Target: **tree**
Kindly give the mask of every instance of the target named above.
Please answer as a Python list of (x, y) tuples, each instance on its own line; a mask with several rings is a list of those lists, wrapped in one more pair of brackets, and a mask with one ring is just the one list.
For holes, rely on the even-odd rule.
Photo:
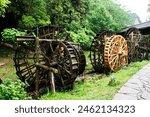
[[(3, 24), (8, 25), (5, 27), (11, 27), (16, 26), (13, 28), (19, 28), (24, 30), (24, 29), (28, 30), (35, 26), (42, 25), (50, 24), (55, 25), (59, 25), (64, 27), (66, 31), (70, 33), (73, 39), (72, 41), (79, 43), (84, 46), (89, 47), (90, 45), (91, 40), (95, 34), (99, 32), (99, 30), (104, 29), (108, 29), (116, 32), (122, 28), (123, 28), (132, 23), (131, 13), (126, 11), (117, 4), (112, 0), (58, 0), (9, 0), (11, 1), (11, 3), (5, 14), (6, 14), (7, 18), (3, 20)], [(14, 23), (12, 26), (12, 18)]]
[[(86, 12), (86, 15), (84, 15), (83, 19), (79, 20), (82, 22), (74, 22), (74, 21), (69, 24), (69, 26), (71, 30), (69, 31), (74, 40), (79, 43), (83, 46), (89, 47), (92, 40), (93, 36), (101, 30), (106, 29), (116, 32), (120, 30), (128, 25), (132, 24), (132, 19), (130, 14), (131, 14), (130, 12), (126, 11), (112, 0), (94, 0), (92, 1), (90, 0), (86, 3), (88, 3), (88, 12)], [(82, 1), (84, 0), (80, 0)]]
[(3, 16), (4, 16), (5, 10), (8, 6), (8, 4), (11, 2), (8, 0), (0, 0), (0, 17)]
[(7, 15), (13, 14), (14, 17), (16, 21), (14, 21), (18, 23), (18, 27), (22, 29), (29, 29), (35, 26), (40, 25), (50, 24), (50, 17), (47, 13), (46, 7), (46, 3), (45, 0), (10, 0), (11, 2), (10, 6), (9, 4), (9, 9), (7, 11)]
[(99, 30), (103, 29), (107, 29), (115, 31), (121, 30), (119, 29), (123, 28), (132, 23), (132, 19), (130, 13), (126, 11), (117, 4), (115, 3), (111, 0), (106, 0), (108, 1), (102, 0), (94, 0), (96, 1), (91, 1), (90, 4), (90, 12), (87, 17), (88, 21), (88, 24), (87, 24), (96, 34)]
[(70, 27), (67, 25), (74, 21), (76, 22), (80, 22), (80, 21), (84, 16), (86, 13), (86, 12), (88, 5), (86, 1), (88, 0), (57, 0), (59, 1), (53, 0), (46, 0), (47, 7), (47, 11), (48, 13), (51, 17), (51, 23), (54, 25), (62, 25), (66, 27)]

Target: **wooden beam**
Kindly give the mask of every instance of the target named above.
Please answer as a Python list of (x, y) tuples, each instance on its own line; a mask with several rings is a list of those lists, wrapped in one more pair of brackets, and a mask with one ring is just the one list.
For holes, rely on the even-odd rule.
[(56, 73), (54, 74), (58, 73), (58, 70), (54, 68), (46, 66), (47, 65), (41, 65), (43, 64), (36, 63), (36, 66), (39, 67), (46, 69), (44, 70), (49, 70), (51, 72)]
[(55, 93), (55, 86), (54, 77), (54, 73), (53, 72), (49, 72), (49, 75), (48, 76), (50, 81), (50, 85), (51, 87), (50, 86), (52, 93)]
[(48, 41), (48, 42), (60, 40), (58, 41), (65, 41), (62, 39), (39, 39), (39, 41)]
[(16, 40), (19, 41), (35, 41), (36, 39), (36, 37), (30, 36), (16, 36)]
[(14, 50), (18, 47), (11, 44), (3, 42), (0, 42), (0, 46), (1, 45), (5, 46)]

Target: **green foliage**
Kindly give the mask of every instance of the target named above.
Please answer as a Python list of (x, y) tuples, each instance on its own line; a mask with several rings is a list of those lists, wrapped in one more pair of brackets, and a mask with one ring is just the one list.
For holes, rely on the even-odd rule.
[(32, 0), (28, 0), (24, 1), (24, 4), (27, 5), (24, 15), (28, 16), (32, 16), (35, 20), (36, 21), (36, 25), (33, 26), (42, 25), (50, 24), (50, 17), (51, 16), (47, 15), (46, 7), (46, 3), (45, 0), (38, 0), (30, 1)]
[[(79, 18), (77, 19), (67, 23), (65, 26), (66, 28), (69, 32), (74, 41), (81, 44), (81, 46), (86, 47), (84, 48), (89, 49), (91, 42), (92, 38), (96, 35), (94, 34), (99, 32), (99, 30), (108, 29), (113, 31), (117, 31), (130, 24), (131, 24), (132, 21), (130, 19), (130, 13), (126, 11), (117, 4), (110, 0), (107, 1), (101, 0), (90, 1), (84, 2), (84, 0), (81, 0), (84, 5), (88, 4), (86, 8), (87, 9), (84, 16), (83, 14), (82, 17), (80, 15), (78, 16), (75, 14), (71, 17), (73, 17), (77, 16)], [(76, 5), (74, 8), (76, 9), (77, 7), (81, 9), (82, 9), (81, 6)], [(85, 8), (84, 6), (83, 8)]]
[(31, 16), (27, 16), (23, 15), (22, 18), (23, 19), (19, 22), (19, 26), (25, 28), (26, 29), (30, 29), (36, 25), (36, 20)]
[(25, 34), (25, 32), (18, 31), (17, 29), (13, 28), (12, 29), (8, 28), (6, 30), (5, 28), (1, 34), (2, 34), (2, 40), (6, 42), (11, 42), (16, 43), (16, 36), (24, 36)]
[(18, 27), (22, 29), (30, 29), (32, 25), (34, 27), (38, 25), (43, 25), (50, 24), (50, 17), (47, 13), (46, 7), (46, 3), (45, 0), (21, 0), (13, 1), (15, 0), (10, 0), (11, 2), (8, 12), (9, 13), (10, 13), (14, 14), (14, 18), (15, 17), (17, 22), (19, 22), (19, 23)]
[(99, 30), (104, 29), (108, 29), (116, 32), (117, 31), (123, 28), (132, 23), (131, 13), (126, 11), (112, 0), (60, 0), (10, 0), (11, 4), (9, 5), (9, 9), (7, 9), (7, 12), (13, 14), (14, 17), (18, 26), (17, 28), (29, 30), (33, 27), (40, 25), (52, 24), (53, 25), (58, 25), (62, 26), (70, 33), (73, 40), (72, 41), (79, 43), (85, 48), (89, 48), (91, 41), (95, 34), (99, 32)]
[(85, 48), (83, 49), (89, 49), (92, 41), (92, 39), (95, 34), (94, 32), (85, 28), (82, 28), (78, 30), (77, 29), (76, 33), (72, 31), (69, 31), (70, 35), (73, 39), (74, 42), (79, 43), (80, 43), (81, 46)]
[(26, 92), (24, 88), (25, 88), (24, 82), (23, 84), (20, 80), (18, 80), (14, 81), (10, 79), (4, 79), (2, 84), (0, 86), (0, 99), (5, 100), (27, 100), (32, 98), (30, 97), (28, 97)]
[(0, 0), (0, 17), (3, 16), (4, 16), (5, 10), (8, 6), (9, 3), (10, 5), (10, 1), (8, 0)]
[(106, 0), (108, 1), (102, 0), (96, 0), (95, 2), (91, 1), (90, 4), (90, 10), (89, 14), (88, 14), (86, 19), (89, 21), (84, 23), (86, 24), (86, 25), (96, 33), (98, 33), (99, 30), (104, 29), (108, 29), (113, 31), (117, 31), (123, 28), (132, 23), (131, 17), (130, 13), (126, 11), (121, 7), (117, 4), (111, 0)]
[(72, 21), (79, 22), (80, 22), (81, 18), (83, 18), (85, 16), (87, 9), (88, 4), (87, 4), (86, 0), (80, 0), (80, 4), (78, 1), (79, 4), (74, 3), (73, 0), (57, 0), (59, 1), (53, 0), (46, 0), (47, 7), (47, 11), (50, 16), (51, 16), (51, 23), (54, 25), (62, 25), (68, 28), (68, 24), (72, 22)]

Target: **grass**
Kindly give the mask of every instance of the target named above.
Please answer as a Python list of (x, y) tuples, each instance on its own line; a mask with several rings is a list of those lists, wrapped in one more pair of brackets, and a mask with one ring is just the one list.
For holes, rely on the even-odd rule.
[(14, 51), (10, 49), (3, 47), (1, 47), (0, 50), (0, 64), (4, 64), (0, 66), (0, 78), (2, 79), (9, 78), (14, 79), (14, 80), (18, 78), (16, 74), (16, 71), (14, 66), (13, 57)]
[[(55, 94), (51, 94), (50, 92), (47, 94), (42, 96), (41, 99), (44, 100), (111, 100), (113, 97), (122, 86), (138, 71), (145, 65), (149, 63), (149, 61), (141, 61), (143, 62), (138, 62), (132, 63), (127, 67), (125, 67), (121, 70), (115, 73), (112, 73), (108, 76), (103, 76), (95, 75), (95, 76), (91, 78), (87, 78), (86, 82), (79, 82), (75, 84), (75, 86), (74, 90), (66, 92), (56, 92)], [(113, 76), (117, 79), (116, 80), (112, 85), (108, 85), (108, 84), (112, 75)]]
[(92, 63), (91, 65), (89, 54), (91, 53), (88, 51), (84, 51), (84, 54), (86, 58), (86, 65), (85, 70), (92, 70), (93, 68), (92, 67)]

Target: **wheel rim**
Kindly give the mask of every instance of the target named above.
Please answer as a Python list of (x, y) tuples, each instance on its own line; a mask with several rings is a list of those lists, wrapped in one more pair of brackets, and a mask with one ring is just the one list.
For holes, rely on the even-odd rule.
[(121, 36), (119, 35), (115, 35), (111, 37), (106, 43), (104, 51), (104, 62), (106, 67), (111, 69), (112, 71), (116, 71), (121, 69), (124, 66), (128, 64), (128, 49), (126, 40)]
[[(36, 73), (36, 61), (35, 52), (33, 48), (31, 47), (26, 46), (22, 46), (16, 50), (15, 53), (14, 61), (16, 70), (16, 73), (21, 81), (23, 81), (27, 86), (28, 91), (34, 91), (35, 89), (35, 83), (36, 77), (35, 79)], [(39, 86), (40, 84), (40, 83), (48, 77), (47, 75), (47, 71), (41, 68), (39, 68)], [(42, 56), (40, 56), (40, 64), (44, 64), (45, 62), (44, 57)]]

